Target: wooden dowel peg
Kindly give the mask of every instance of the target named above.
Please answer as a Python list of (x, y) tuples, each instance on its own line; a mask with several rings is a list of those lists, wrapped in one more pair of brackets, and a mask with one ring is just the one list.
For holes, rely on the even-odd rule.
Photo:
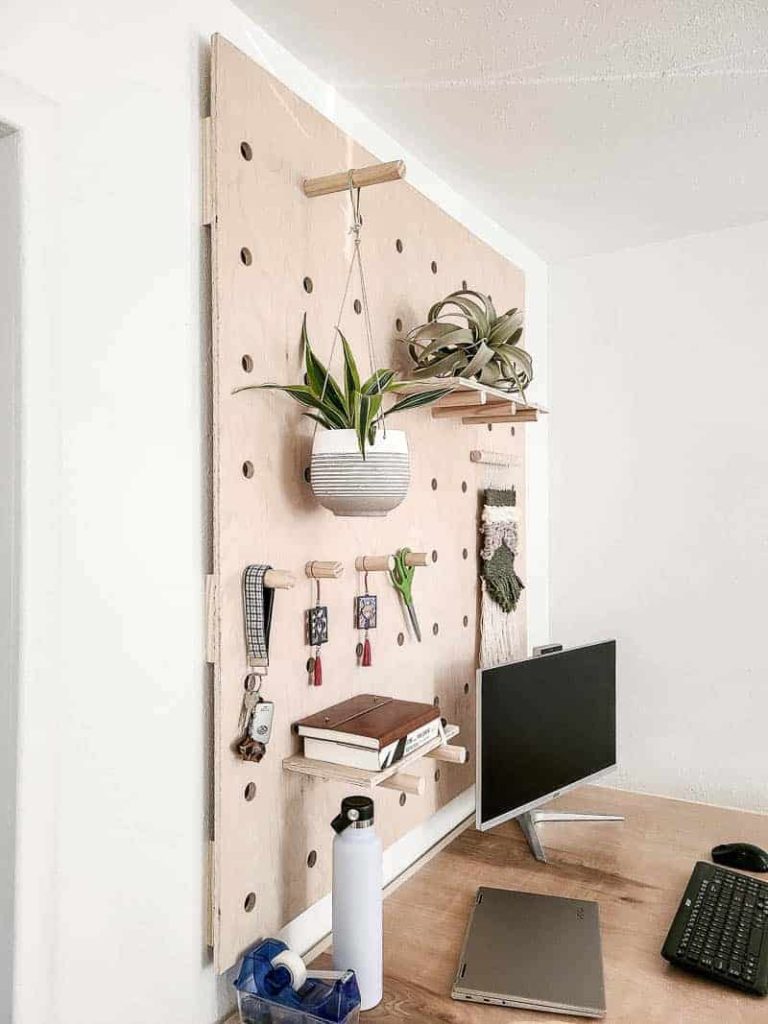
[(355, 567), (357, 571), (364, 572), (391, 571), (394, 567), (394, 557), (391, 555), (362, 555), (355, 558)]
[(265, 587), (272, 589), (292, 589), (295, 585), (296, 579), (293, 573), (283, 570), (269, 569), (264, 575), (263, 583)]
[(473, 463), (477, 463), (510, 467), (520, 465), (522, 460), (519, 457), (503, 453), (483, 450), (470, 450), (470, 459)]
[(468, 752), (466, 747), (455, 745), (449, 745), (445, 744), (427, 753), (425, 756), (437, 760), (450, 763), (461, 764), (467, 763), (468, 759)]
[(405, 556), (405, 564), (409, 567), (423, 567), (428, 566), (429, 561), (427, 552), (411, 552)]
[(396, 773), (379, 784), (382, 788), (393, 789), (410, 795), (421, 796), (425, 793), (425, 781), (423, 777), (401, 773)]
[[(351, 171), (352, 179), (351, 183), (353, 188), (361, 188), (377, 184), (401, 179), (405, 176), (406, 168), (403, 159), (395, 161), (371, 165)], [(303, 180), (303, 192), (308, 197), (315, 197), (347, 190), (350, 184), (350, 170), (315, 178), (311, 178)]]
[(318, 579), (339, 579), (343, 574), (343, 566), (341, 562), (335, 561), (309, 561), (305, 567), (306, 574), (309, 578)]

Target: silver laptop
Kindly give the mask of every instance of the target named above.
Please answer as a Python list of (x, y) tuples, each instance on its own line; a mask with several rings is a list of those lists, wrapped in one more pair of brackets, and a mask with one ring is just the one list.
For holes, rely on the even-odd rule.
[(605, 1016), (605, 1000), (598, 906), (595, 902), (482, 887), (478, 891), (468, 926), (452, 992), (454, 999), (526, 1009), (593, 1017)]

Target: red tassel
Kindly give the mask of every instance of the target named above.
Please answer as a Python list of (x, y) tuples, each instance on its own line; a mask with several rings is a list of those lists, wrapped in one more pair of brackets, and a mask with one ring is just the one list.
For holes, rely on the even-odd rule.
[(323, 681), (322, 674), (322, 663), (321, 658), (318, 653), (315, 659), (313, 671), (313, 682), (315, 686), (321, 686)]
[(372, 663), (372, 655), (370, 641), (366, 636), (364, 643), (362, 662), (362, 667), (370, 667)]

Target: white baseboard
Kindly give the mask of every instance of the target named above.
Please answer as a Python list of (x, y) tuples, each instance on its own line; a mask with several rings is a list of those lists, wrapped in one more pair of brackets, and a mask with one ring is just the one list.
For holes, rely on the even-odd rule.
[[(471, 787), (443, 807), (422, 824), (398, 840), (385, 850), (383, 859), (384, 889), (385, 895), (393, 890), (410, 875), (416, 866), (433, 856), (459, 831), (465, 826), (473, 815), (475, 806), (474, 787)], [(309, 960), (328, 945), (331, 939), (331, 898), (328, 894), (290, 922), (281, 931), (278, 937), (294, 950)]]

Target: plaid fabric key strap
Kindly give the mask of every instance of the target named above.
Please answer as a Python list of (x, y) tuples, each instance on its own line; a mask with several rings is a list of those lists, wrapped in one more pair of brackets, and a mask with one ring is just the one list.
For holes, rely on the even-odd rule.
[(264, 578), (271, 565), (250, 565), (245, 570), (243, 576), (243, 600), (245, 636), (248, 665), (253, 668), (261, 668), (265, 674), (269, 663), (269, 643), (274, 597), (274, 590), (264, 587)]

